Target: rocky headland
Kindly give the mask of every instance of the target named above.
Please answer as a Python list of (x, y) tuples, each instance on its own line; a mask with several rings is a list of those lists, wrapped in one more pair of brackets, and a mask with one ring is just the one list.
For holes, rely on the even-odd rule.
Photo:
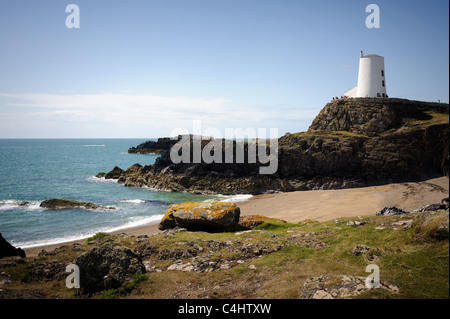
[[(170, 158), (169, 149), (178, 141), (163, 137), (156, 142), (146, 142), (128, 151), (143, 153), (160, 153), (161, 155), (153, 165), (136, 164), (125, 170), (118, 167), (107, 173), (100, 172), (97, 176), (116, 180), (126, 186), (139, 187), (145, 186), (168, 191), (185, 191), (197, 193), (212, 193), (231, 194), (244, 193), (257, 194), (266, 192), (349, 188), (398, 182), (423, 180), (441, 176), (449, 176), (449, 104), (386, 98), (358, 98), (335, 100), (329, 103), (323, 108), (307, 131), (293, 134), (287, 133), (278, 140), (278, 169), (275, 174), (265, 175), (259, 174), (260, 162), (248, 163), (173, 163)], [(247, 159), (249, 141), (244, 143), (245, 154)], [(210, 142), (209, 138), (202, 142), (202, 149)], [(225, 158), (224, 147), (222, 157)]]
[(179, 141), (175, 140), (168, 137), (162, 137), (164, 138), (160, 138), (156, 141), (147, 141), (138, 145), (134, 147), (129, 148), (128, 153), (141, 154), (160, 154), (166, 151), (170, 150), (171, 147)]

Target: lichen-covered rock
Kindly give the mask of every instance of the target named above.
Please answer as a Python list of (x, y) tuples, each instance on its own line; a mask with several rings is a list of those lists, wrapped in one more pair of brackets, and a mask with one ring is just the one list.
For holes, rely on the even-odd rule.
[(145, 268), (139, 256), (138, 256), (129, 249), (125, 247), (115, 246), (108, 242), (99, 247), (96, 247), (85, 253), (76, 259), (76, 263), (79, 267), (80, 271), (80, 290), (82, 294), (88, 294), (102, 291), (103, 290), (119, 288), (125, 281), (131, 280), (133, 276), (145, 273)]
[(159, 225), (159, 229), (162, 230), (173, 228), (177, 226), (196, 231), (223, 231), (230, 230), (238, 225), (240, 214), (240, 209), (233, 203), (214, 202), (208, 203), (185, 202), (181, 204), (174, 204), (170, 206)]
[(162, 230), (168, 230), (173, 229), (178, 226), (177, 225), (173, 216), (173, 210), (171, 209), (172, 205), (171, 205), (161, 220), (159, 225), (159, 229)]

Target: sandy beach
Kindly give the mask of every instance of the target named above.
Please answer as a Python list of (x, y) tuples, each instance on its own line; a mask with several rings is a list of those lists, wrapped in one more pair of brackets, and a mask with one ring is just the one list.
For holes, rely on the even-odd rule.
[(384, 207), (395, 206), (407, 211), (411, 211), (423, 205), (438, 203), (444, 198), (449, 196), (449, 180), (446, 176), (421, 182), (398, 183), (379, 186), (334, 190), (301, 191), (276, 194), (254, 196), (245, 202), (239, 203), (241, 214), (259, 214), (296, 223), (306, 219), (313, 219), (319, 221), (324, 221), (342, 217), (351, 217), (369, 215), (373, 215)]
[[(259, 195), (255, 196), (244, 202), (237, 203), (241, 210), (241, 215), (260, 214), (269, 217), (278, 218), (290, 222), (296, 223), (306, 219), (313, 219), (319, 221), (324, 221), (342, 217), (351, 217), (373, 215), (384, 207), (395, 206), (407, 211), (411, 211), (423, 205), (438, 203), (444, 198), (449, 196), (449, 180), (446, 176), (421, 182), (398, 183), (379, 186), (336, 190), (301, 191), (284, 193)], [(125, 233), (136, 236), (143, 235), (152, 235), (158, 233), (158, 224), (151, 224), (117, 231), (113, 233)], [(63, 245), (69, 245), (75, 242), (69, 242), (58, 244), (28, 248), (24, 249), (28, 257), (34, 257), (43, 249), (49, 251)], [(76, 242), (83, 243), (84, 239)]]

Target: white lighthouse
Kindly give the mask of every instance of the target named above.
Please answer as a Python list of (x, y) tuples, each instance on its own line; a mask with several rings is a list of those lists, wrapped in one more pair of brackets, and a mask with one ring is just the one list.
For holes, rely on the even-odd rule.
[(374, 54), (369, 54), (364, 56), (361, 50), (360, 57), (359, 69), (358, 78), (358, 84), (354, 87), (344, 93), (345, 96), (352, 97), (387, 97), (386, 90), (385, 70), (384, 63), (384, 57)]

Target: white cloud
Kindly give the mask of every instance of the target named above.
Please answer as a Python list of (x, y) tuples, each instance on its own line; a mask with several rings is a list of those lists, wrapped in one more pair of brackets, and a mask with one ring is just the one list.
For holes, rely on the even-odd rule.
[(23, 137), (154, 137), (169, 135), (173, 128), (183, 127), (191, 131), (193, 120), (201, 120), (203, 128), (210, 126), (216, 127), (220, 129), (242, 127), (278, 127), (287, 121), (295, 119), (313, 119), (319, 110), (304, 110), (298, 109), (284, 110), (279, 107), (243, 107), (233, 104), (231, 100), (222, 97), (212, 98), (178, 96), (174, 97), (157, 96), (145, 94), (113, 93), (89, 94), (52, 94), (36, 93), (12, 94), (0, 93), (0, 137), (16, 136)]

